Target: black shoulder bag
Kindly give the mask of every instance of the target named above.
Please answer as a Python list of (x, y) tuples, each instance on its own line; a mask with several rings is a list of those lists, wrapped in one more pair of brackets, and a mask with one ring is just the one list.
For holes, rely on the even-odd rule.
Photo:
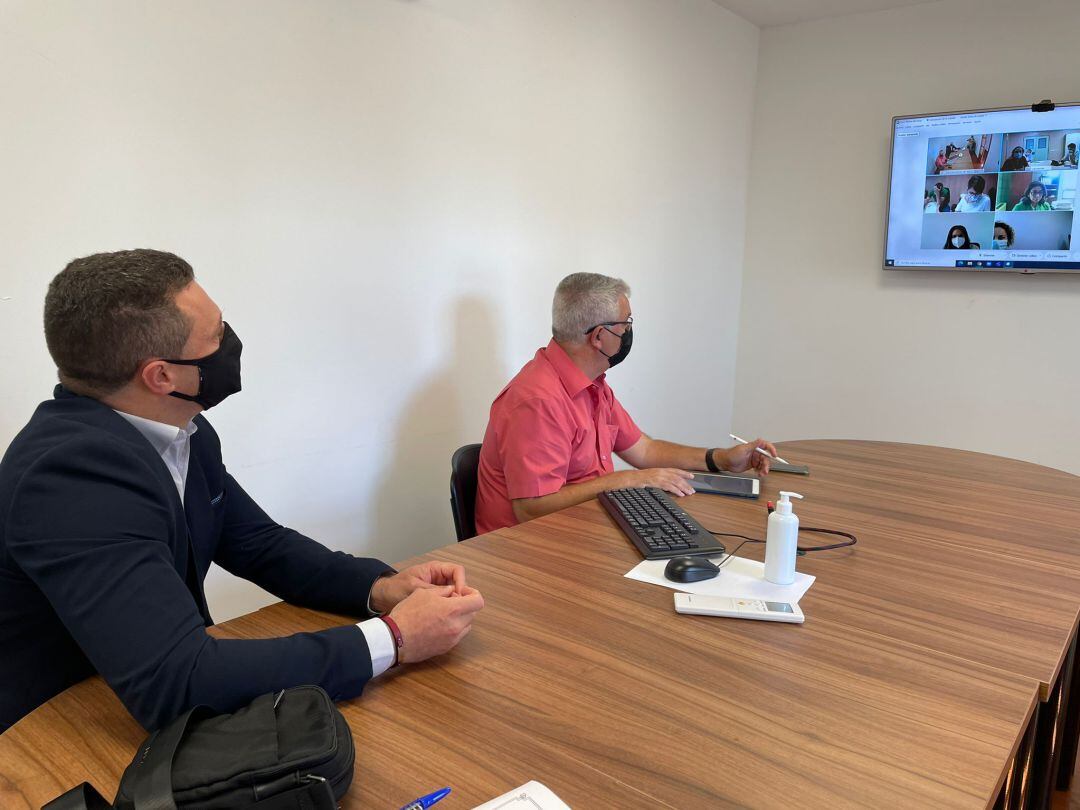
[(87, 782), (46, 804), (42, 810), (219, 810), (334, 810), (353, 778), (355, 751), (349, 726), (324, 690), (316, 686), (301, 686), (262, 696), (233, 714), (216, 715), (204, 706), (192, 709), (142, 742), (135, 758), (123, 774), (115, 801), (111, 805)]

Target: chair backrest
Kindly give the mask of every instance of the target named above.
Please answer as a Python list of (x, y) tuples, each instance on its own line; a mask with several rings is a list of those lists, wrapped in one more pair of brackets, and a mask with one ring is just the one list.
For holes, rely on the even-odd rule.
[(481, 444), (470, 444), (461, 447), (453, 453), (451, 461), (450, 500), (456, 534), (459, 542), (476, 536), (475, 519), (475, 504), (478, 476), (478, 468)]

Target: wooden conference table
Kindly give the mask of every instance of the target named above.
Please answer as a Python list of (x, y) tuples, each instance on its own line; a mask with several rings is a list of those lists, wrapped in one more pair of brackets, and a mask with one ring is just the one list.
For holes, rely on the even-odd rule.
[[(967, 807), (1043, 805), (1056, 768), (1071, 773), (1076, 731), (1068, 698), (1080, 603), (1080, 478), (1034, 465), (955, 450), (873, 442), (811, 441), (782, 444), (781, 455), (812, 466), (811, 477), (768, 476), (759, 502), (695, 495), (681, 503), (709, 529), (764, 537), (765, 505), (783, 487), (807, 496), (797, 507), (803, 525), (843, 529), (859, 535), (858, 547), (803, 556), (798, 567), (818, 579), (800, 603), (808, 619), (802, 626), (681, 616), (672, 611), (672, 591), (622, 578), (640, 557), (595, 502), (424, 555), (462, 563), (488, 602), (470, 635), (452, 654), (372, 680), (362, 698), (342, 705), (358, 748), (356, 778), (342, 805), (346, 808), (392, 808), (446, 784), (455, 790), (439, 809), (468, 808), (531, 779), (541, 780), (573, 807)], [(144, 733), (98, 677), (66, 690), (0, 736), (0, 808), (34, 807), (84, 779), (110, 796)], [(341, 624), (342, 618), (279, 604), (221, 625), (215, 633), (240, 639), (283, 634)], [(760, 557), (760, 547), (747, 545), (740, 553)]]

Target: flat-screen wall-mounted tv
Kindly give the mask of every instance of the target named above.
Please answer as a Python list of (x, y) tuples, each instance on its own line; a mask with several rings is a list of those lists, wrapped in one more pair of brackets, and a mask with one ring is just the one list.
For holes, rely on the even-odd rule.
[(1080, 272), (1080, 235), (1076, 216), (1078, 165), (1080, 154), (1080, 103), (1059, 104), (1047, 112), (1034, 112), (1031, 106), (896, 117), (892, 121), (891, 156), (884, 257), (884, 269), (944, 269), (956, 271), (1041, 272)]

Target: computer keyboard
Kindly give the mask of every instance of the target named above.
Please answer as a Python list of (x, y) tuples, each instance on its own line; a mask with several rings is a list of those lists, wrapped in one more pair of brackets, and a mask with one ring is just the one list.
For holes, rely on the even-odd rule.
[(646, 559), (665, 559), (678, 556), (719, 555), (725, 552), (725, 546), (672, 501), (669, 496), (658, 488), (625, 488), (599, 493), (598, 500), (633, 544)]

